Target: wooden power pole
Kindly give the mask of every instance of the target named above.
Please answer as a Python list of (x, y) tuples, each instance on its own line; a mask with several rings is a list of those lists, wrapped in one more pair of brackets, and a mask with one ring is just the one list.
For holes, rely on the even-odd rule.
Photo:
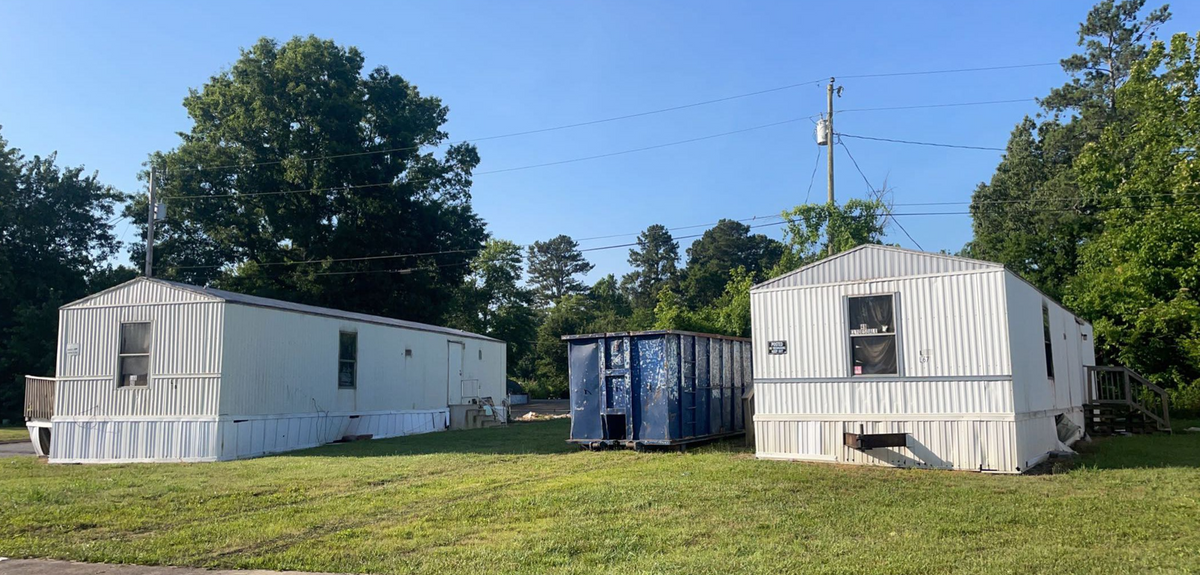
[(827, 138), (826, 142), (827, 148), (827, 173), (828, 203), (832, 205), (835, 201), (834, 182), (834, 144), (833, 111), (834, 85), (834, 78), (831, 78), (827, 90)]
[[(835, 88), (834, 84), (835, 79), (831, 77), (827, 90), (827, 111), (826, 120), (827, 132), (826, 136), (827, 154), (827, 184), (828, 196), (827, 201), (829, 209), (833, 209), (835, 202), (834, 179), (834, 152), (833, 103)], [(828, 255), (834, 255), (832, 232), (827, 225), (828, 243)]]

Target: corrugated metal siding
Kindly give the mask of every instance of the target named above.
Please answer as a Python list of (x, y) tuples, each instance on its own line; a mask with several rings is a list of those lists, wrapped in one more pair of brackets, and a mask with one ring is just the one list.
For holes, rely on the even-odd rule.
[(791, 273), (757, 285), (755, 289), (767, 289), (813, 285), (863, 280), (1001, 268), (999, 264), (940, 254), (925, 253), (885, 246), (861, 246)]
[(220, 381), (219, 377), (174, 377), (161, 376), (153, 378), (146, 388), (116, 388), (113, 377), (97, 379), (72, 379), (59, 381), (55, 415), (63, 417), (93, 417), (188, 416), (217, 415)]
[[(273, 309), (226, 303), (225, 336), (220, 414), (255, 415), (396, 410), (421, 410), (446, 408), (451, 386), (461, 393), (462, 381), (449, 382), (448, 372), (449, 341), (462, 342), (462, 379), (498, 403), (506, 394), (506, 362), (504, 342), (460, 338), (444, 334)], [(337, 382), (339, 332), (344, 330), (358, 333), (357, 388), (339, 390)]]
[(63, 309), (72, 309), (84, 307), (91, 307), (155, 303), (220, 302), (219, 298), (188, 290), (177, 288), (161, 282), (147, 281), (140, 279), (132, 281), (66, 305)]
[(300, 414), (239, 420), (222, 420), (220, 430), (220, 458), (225, 460), (243, 458), (313, 447), (331, 442), (347, 435), (371, 435), (375, 439), (403, 436), (445, 430), (450, 412), (446, 409), (415, 412), (372, 413), (353, 418), (343, 415)]
[[(1024, 470), (1024, 462), (1017, 458), (1016, 437), (1017, 424), (1010, 421), (874, 421), (864, 419), (848, 421), (756, 421), (757, 452), (759, 457), (804, 460), (818, 460), (871, 465), (935, 468), (1016, 473)], [(909, 433), (909, 447), (860, 451), (844, 446), (843, 433)]]
[(1013, 397), (1011, 380), (991, 381), (903, 381), (899, 380), (881, 381), (777, 382), (758, 381), (755, 385), (755, 407), (757, 415), (787, 414), (967, 414), (971, 413), (992, 414), (1013, 414)]
[[(784, 290), (751, 292), (755, 380), (850, 377), (845, 296), (897, 293), (897, 329), (902, 375), (908, 377), (1011, 376), (1005, 309), (1004, 270), (989, 272), (875, 280), (860, 283), (802, 287)], [(788, 354), (768, 356), (767, 343), (773, 340), (787, 340)]]
[[(122, 322), (151, 321), (151, 377), (220, 373), (223, 319), (222, 302), (205, 302), (162, 305), (130, 305), (114, 307), (64, 309), (60, 313), (60, 327), (57, 376), (61, 378), (90, 377), (115, 379), (120, 326)], [(78, 344), (78, 355), (70, 356), (65, 351), (69, 344)]]
[(52, 424), (51, 463), (159, 461), (212, 461), (217, 459), (217, 420), (134, 420), (60, 421), (56, 419)]
[[(1054, 409), (1069, 409), (1081, 406), (1086, 400), (1084, 365), (1095, 365), (1094, 344), (1091, 325), (1077, 323), (1076, 316), (1010, 272), (1006, 272), (1006, 285), (1011, 354), (1013, 364), (1014, 390), (1017, 413), (1037, 412)], [(1048, 306), (1055, 377), (1051, 382), (1047, 373), (1044, 339), (1042, 305)]]

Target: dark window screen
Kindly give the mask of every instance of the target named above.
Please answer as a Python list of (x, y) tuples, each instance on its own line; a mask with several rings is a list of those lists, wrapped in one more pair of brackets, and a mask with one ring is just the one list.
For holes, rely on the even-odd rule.
[(129, 386), (143, 387), (148, 385), (148, 380), (151, 324), (146, 322), (120, 324), (118, 359), (118, 386), (124, 387)]
[(849, 314), (848, 327), (851, 344), (851, 376), (875, 375), (898, 375), (896, 336), (896, 327), (894, 319), (894, 299), (892, 295), (851, 297), (848, 301)]
[(339, 335), (339, 359), (338, 386), (348, 388), (356, 387), (356, 380), (357, 340), (357, 334), (352, 332), (341, 332)]
[(895, 326), (893, 320), (893, 314), (892, 295), (879, 296), (853, 297), (849, 299), (850, 328), (852, 334), (859, 335), (891, 333), (895, 333)]
[(1044, 304), (1042, 308), (1043, 320), (1044, 341), (1047, 373), (1049, 379), (1055, 379), (1053, 356), (1053, 348), (1050, 327), (1049, 310)]

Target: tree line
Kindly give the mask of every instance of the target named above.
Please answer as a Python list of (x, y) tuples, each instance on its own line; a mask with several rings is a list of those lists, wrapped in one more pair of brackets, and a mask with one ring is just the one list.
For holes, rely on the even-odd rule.
[[(782, 213), (782, 239), (774, 239), (739, 221), (722, 220), (685, 248), (662, 224), (646, 227), (628, 253), (629, 272), (596, 278), (578, 243), (566, 234), (524, 246), (491, 235), (471, 204), (472, 173), (481, 158), (472, 144), (448, 142), (448, 107), (381, 65), (365, 73), (360, 51), (311, 36), (281, 42), (263, 38), (183, 100), (193, 125), (174, 148), (148, 156), (168, 218), (156, 225), (156, 276), (304, 303), (458, 327), (506, 340), (510, 375), (539, 396), (560, 396), (566, 388), (565, 334), (651, 329), (681, 329), (749, 336), (749, 288), (754, 284), (860, 244), (883, 242), (889, 222), (885, 191), (838, 205), (804, 204)], [(1104, 1), (1092, 8), (1078, 30), (1082, 52), (1061, 61), (1071, 80), (1040, 99), (1042, 112), (1017, 124), (996, 172), (972, 194), (973, 237), (961, 254), (1002, 263), (1094, 323), (1101, 361), (1129, 365), (1172, 391), (1176, 408), (1200, 409), (1200, 182), (1194, 160), (1200, 122), (1190, 105), (1200, 74), (1197, 39), (1182, 33), (1162, 42), (1155, 34), (1171, 17), (1166, 6), (1146, 12), (1143, 0)], [(81, 168), (59, 167), (54, 156), (28, 158), (0, 138), (0, 417), (19, 418), (22, 374), (53, 374), (57, 306), (136, 276), (136, 269), (111, 263), (122, 247), (113, 229), (119, 210), (142, 236), (127, 246), (135, 263), (143, 260), (147, 194), (118, 192)]]

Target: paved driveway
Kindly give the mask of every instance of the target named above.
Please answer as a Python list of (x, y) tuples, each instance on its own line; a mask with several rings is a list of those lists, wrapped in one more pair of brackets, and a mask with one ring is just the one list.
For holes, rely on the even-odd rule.
[[(27, 455), (32, 456), (36, 454), (33, 444), (29, 441), (19, 441), (21, 442), (4, 443), (0, 443), (0, 457), (17, 456)], [(0, 570), (4, 567), (0, 562)]]

